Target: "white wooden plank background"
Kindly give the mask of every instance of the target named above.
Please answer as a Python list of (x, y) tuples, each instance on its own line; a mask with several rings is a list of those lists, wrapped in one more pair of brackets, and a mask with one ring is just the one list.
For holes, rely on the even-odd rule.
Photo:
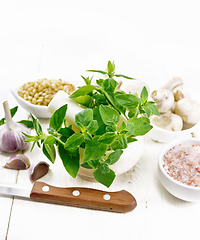
[[(36, 1), (32, 4), (21, 1), (0, 1), (0, 77), (1, 81), (0, 96), (0, 103), (8, 99), (11, 107), (17, 104), (9, 90), (12, 84), (40, 77), (63, 78), (77, 85), (82, 81), (80, 75), (86, 76), (86, 69), (103, 69), (108, 60), (115, 60), (117, 72), (126, 74), (144, 80), (152, 90), (161, 85), (172, 75), (182, 76), (188, 91), (200, 101), (198, 84), (200, 76), (199, 60), (200, 50), (199, 46), (200, 34), (198, 26), (200, 19), (198, 12), (199, 6), (197, 1), (72, 1), (47, 1)], [(33, 239), (65, 239), (71, 237), (75, 239), (142, 239), (199, 239), (199, 229), (198, 217), (200, 213), (200, 205), (196, 203), (186, 203), (171, 196), (161, 185), (157, 176), (157, 157), (164, 144), (153, 142), (147, 134), (145, 141), (144, 150), (140, 160), (134, 168), (117, 178), (114, 184), (110, 187), (110, 191), (125, 189), (133, 194), (137, 200), (138, 206), (134, 211), (126, 214), (117, 214), (76, 208), (51, 205), (0, 197), (0, 239), (14, 240)], [(41, 179), (55, 186), (83, 186), (106, 190), (106, 188), (95, 182), (88, 182), (80, 178), (72, 179), (65, 171), (59, 158), (57, 158), (49, 173)], [(27, 171), (10, 171), (6, 169), (0, 168), (0, 181), (7, 182), (15, 182), (30, 186)], [(26, 152), (32, 162), (45, 159), (36, 147), (32, 153)], [(27, 114), (20, 106), (16, 119), (27, 118)], [(4, 164), (7, 157), (1, 154), (0, 165)], [(0, 119), (3, 113), (2, 105), (0, 107)], [(45, 129), (47, 121), (41, 120)]]

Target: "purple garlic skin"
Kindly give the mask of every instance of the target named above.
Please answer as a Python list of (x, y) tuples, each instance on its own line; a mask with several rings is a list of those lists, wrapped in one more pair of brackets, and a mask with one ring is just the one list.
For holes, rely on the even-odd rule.
[(9, 128), (5, 125), (0, 126), (0, 151), (7, 152), (15, 152), (19, 150), (24, 150), (28, 145), (29, 144), (23, 141), (27, 138), (27, 137), (21, 133), (23, 132), (30, 135), (31, 131), (28, 127), (24, 125), (16, 122), (14, 128), (11, 129)]
[(30, 163), (29, 159), (26, 155), (22, 154), (16, 154), (12, 156), (7, 160), (5, 165), (4, 168), (19, 170), (29, 169), (28, 168), (30, 167)]
[(49, 164), (44, 161), (41, 161), (37, 162), (31, 165), (29, 169), (29, 177), (31, 182), (33, 182), (37, 180), (47, 174), (49, 170)]

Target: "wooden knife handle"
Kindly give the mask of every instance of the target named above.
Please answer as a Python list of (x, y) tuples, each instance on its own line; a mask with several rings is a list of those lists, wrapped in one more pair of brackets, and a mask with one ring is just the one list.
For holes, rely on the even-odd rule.
[(70, 187), (66, 188), (56, 187), (49, 185), (43, 182), (36, 181), (33, 186), (30, 196), (32, 200), (58, 204), (86, 208), (115, 212), (123, 213), (128, 212), (134, 209), (137, 205), (135, 198), (128, 192), (124, 190), (116, 192), (108, 192), (89, 188), (77, 187)]

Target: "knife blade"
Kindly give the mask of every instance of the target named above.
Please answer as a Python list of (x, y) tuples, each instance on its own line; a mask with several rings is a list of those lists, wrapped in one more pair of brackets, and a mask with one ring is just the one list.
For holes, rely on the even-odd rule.
[(137, 205), (136, 200), (132, 194), (124, 190), (119, 191), (115, 192), (109, 192), (95, 189), (91, 188), (77, 187), (58, 187), (52, 186), (43, 182), (37, 181), (31, 187), (20, 186), (17, 184), (0, 183), (0, 194), (8, 196), (13, 196), (24, 199), (55, 204), (71, 206), (91, 209), (107, 211), (112, 212), (124, 213), (132, 211)]

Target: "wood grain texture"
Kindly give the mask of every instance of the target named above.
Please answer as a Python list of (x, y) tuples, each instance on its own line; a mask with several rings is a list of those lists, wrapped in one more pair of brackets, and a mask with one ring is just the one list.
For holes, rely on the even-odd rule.
[[(18, 1), (2, 1), (0, 9), (1, 29), (0, 48), (0, 78), (1, 83), (0, 94), (0, 101), (8, 99), (12, 106), (17, 105), (9, 90), (14, 83), (39, 77), (58, 78), (64, 78), (70, 82), (84, 84), (80, 75), (87, 77), (86, 69), (104, 69), (108, 60), (115, 60), (116, 68), (116, 73), (122, 73), (145, 81), (149, 86), (151, 91), (164, 85), (166, 80), (172, 75), (181, 75), (186, 85), (186, 89), (199, 99), (199, 55), (200, 51), (199, 44), (200, 35), (199, 26), (200, 19), (198, 2), (176, 1), (103, 1), (56, 1), (35, 1), (30, 5), (24, 0)], [(137, 200), (137, 207), (132, 211), (124, 214), (120, 214), (81, 208), (39, 203), (32, 201), (23, 201), (18, 199), (0, 198), (0, 240), (44, 240), (65, 239), (73, 237), (73, 239), (102, 240), (112, 239), (119, 240), (156, 240), (199, 239), (199, 222), (200, 204), (184, 202), (174, 197), (166, 191), (159, 181), (157, 174), (157, 159), (159, 151), (166, 145), (154, 142), (147, 136), (145, 140), (143, 153), (138, 163), (126, 173), (116, 178), (109, 191), (117, 191), (124, 189), (133, 194)], [(89, 182), (78, 177), (74, 179), (68, 175), (63, 166), (61, 160), (57, 157), (55, 163), (50, 165), (50, 172), (40, 180), (55, 186), (87, 187), (102, 190), (108, 190), (96, 182)], [(6, 171), (2, 168), (0, 172), (0, 181), (15, 182), (26, 185), (31, 185), (27, 171), (20, 171), (18, 175), (13, 171)], [(32, 163), (46, 159), (39, 149), (35, 148), (32, 152), (27, 154)], [(5, 164), (5, 158), (1, 155), (0, 163)], [(42, 120), (42, 126), (46, 128), (46, 123)]]
[[(87, 208), (98, 210), (102, 210), (106, 211), (123, 213), (131, 211), (135, 208), (137, 204), (135, 198), (127, 191), (123, 190), (116, 192), (108, 192), (95, 189), (87, 188), (74, 187), (66, 188), (55, 187), (45, 183), (38, 181), (34, 183), (30, 196), (33, 199), (45, 202), (56, 204), (66, 205), (78, 207)], [(111, 199), (103, 199), (106, 194)], [(45, 188), (48, 187), (48, 192), (43, 191), (43, 188)], [(74, 191), (78, 192), (78, 196), (73, 195)]]

